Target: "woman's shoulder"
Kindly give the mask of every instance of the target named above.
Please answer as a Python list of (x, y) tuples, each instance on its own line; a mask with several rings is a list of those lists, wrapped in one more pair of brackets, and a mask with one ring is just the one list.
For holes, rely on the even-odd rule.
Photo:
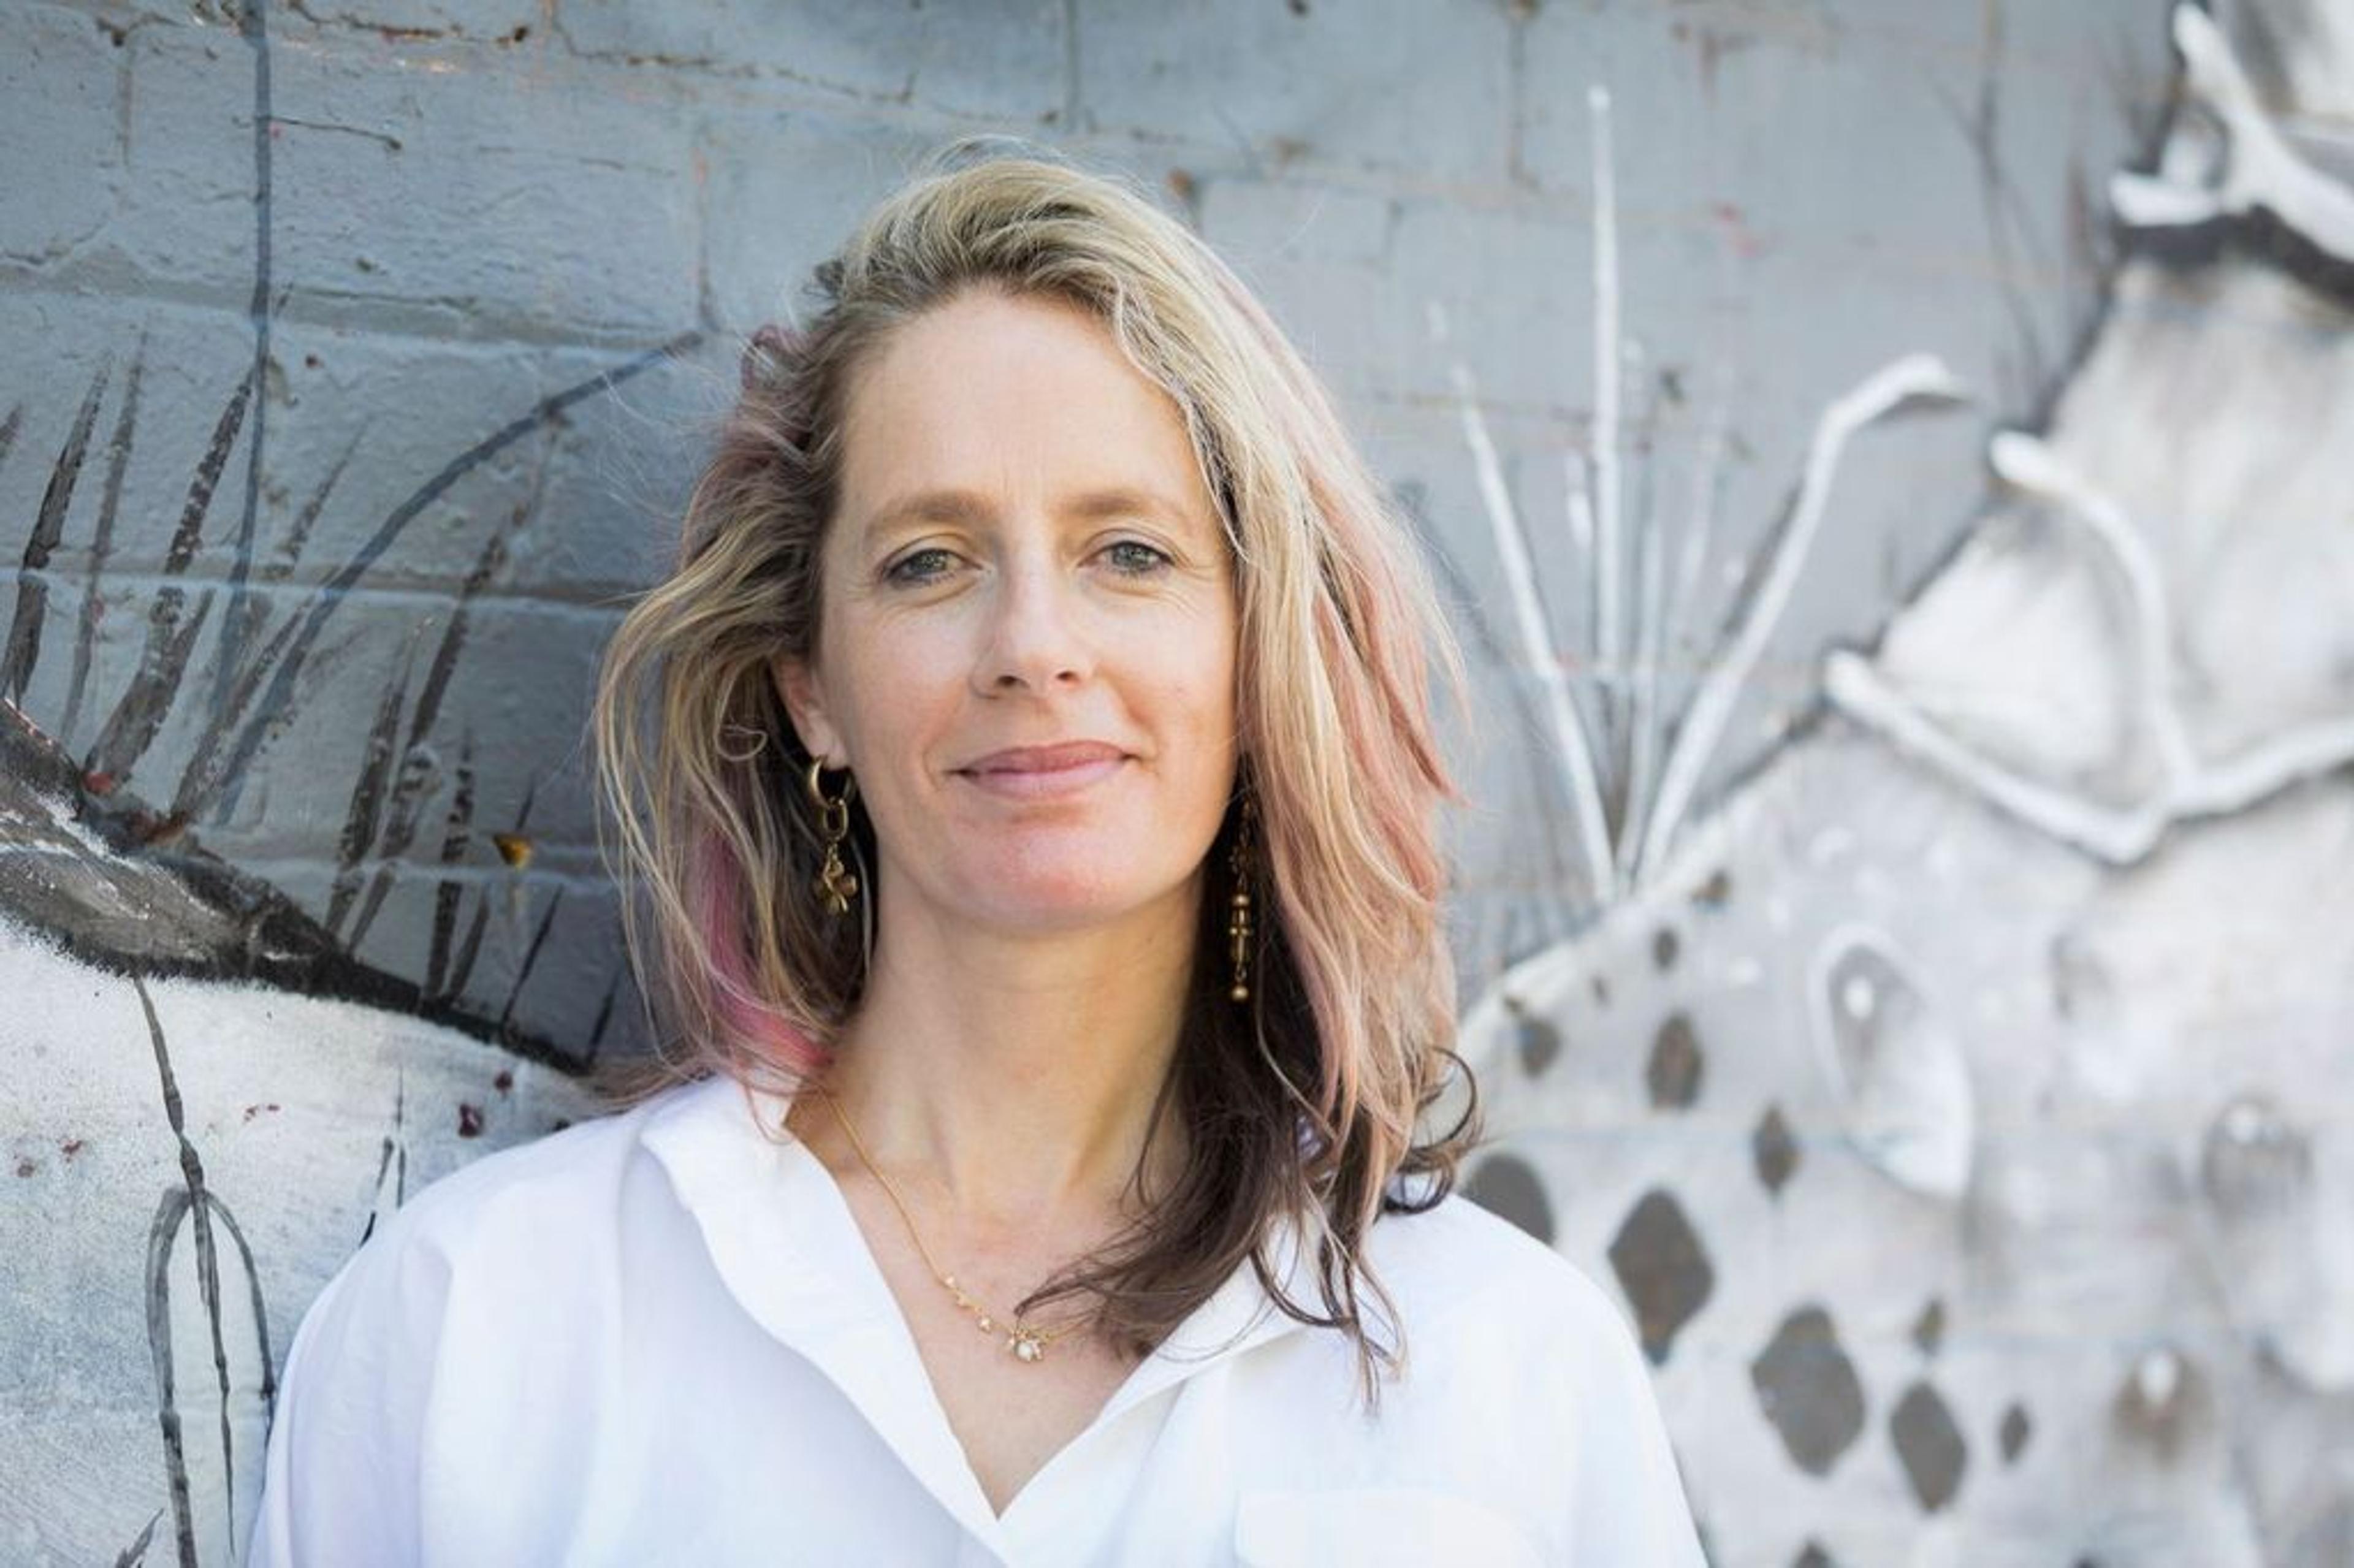
[(579, 1121), (532, 1140), (486, 1153), (416, 1192), (387, 1218), (363, 1250), (426, 1251), (450, 1260), (467, 1254), (488, 1253), (511, 1259), (589, 1240), (612, 1229), (619, 1213), (618, 1194), (636, 1169), (649, 1134), (716, 1089), (712, 1080), (703, 1080), (668, 1088), (632, 1106)]
[[(498, 1335), (516, 1313), (533, 1313), (552, 1299), (583, 1310), (596, 1298), (595, 1282), (610, 1278), (629, 1213), (645, 1211), (628, 1198), (643, 1190), (640, 1155), (648, 1136), (710, 1090), (700, 1082), (664, 1091), (635, 1106), (581, 1121), (531, 1141), (486, 1153), (417, 1191), (378, 1223), (311, 1299), (289, 1351), (289, 1379), (304, 1346), (314, 1340), (335, 1350), (313, 1353), (312, 1379), (387, 1374), (405, 1359), (408, 1375), (440, 1353), (454, 1315), (466, 1336)], [(355, 1343), (372, 1347), (363, 1359), (342, 1353)]]
[[(648, 1141), (698, 1103), (716, 1103), (716, 1092), (699, 1084), (667, 1090), (636, 1105), (482, 1157), (419, 1190), (386, 1217), (311, 1300), (286, 1352), (268, 1446), (267, 1478), (253, 1563), (339, 1560), (352, 1539), (375, 1539), (376, 1562), (418, 1562), (429, 1555), (421, 1543), (427, 1487), (476, 1472), (467, 1457), (514, 1435), (497, 1413), (529, 1408), (540, 1391), (573, 1390), (614, 1344), (619, 1257), (647, 1234), (629, 1227), (673, 1211), (639, 1157)], [(338, 1533), (333, 1552), (301, 1534), (323, 1526)]]
[(1481, 1336), (1533, 1337), (1622, 1358), (1637, 1353), (1628, 1316), (1612, 1293), (1561, 1253), (1458, 1193), (1451, 1193), (1426, 1210), (1386, 1214), (1370, 1231), (1367, 1257), (1413, 1332), (1443, 1331), (1450, 1325), (1466, 1325)]
[(1384, 1435), (1426, 1485), (1470, 1499), (1512, 1523), (1530, 1560), (1701, 1566), (1703, 1561), (1643, 1352), (1616, 1294), (1553, 1248), (1457, 1193), (1421, 1212), (1386, 1215), (1368, 1232), (1368, 1259), (1399, 1308), (1406, 1351), (1405, 1375), (1395, 1392), (1397, 1420)]

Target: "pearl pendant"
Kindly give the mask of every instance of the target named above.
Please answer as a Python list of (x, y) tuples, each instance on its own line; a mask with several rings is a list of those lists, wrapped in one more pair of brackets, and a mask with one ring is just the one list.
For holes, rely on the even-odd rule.
[(1038, 1340), (1024, 1334), (1018, 1333), (1009, 1337), (1008, 1347), (1017, 1358), (1026, 1362), (1037, 1362), (1043, 1358), (1043, 1347)]

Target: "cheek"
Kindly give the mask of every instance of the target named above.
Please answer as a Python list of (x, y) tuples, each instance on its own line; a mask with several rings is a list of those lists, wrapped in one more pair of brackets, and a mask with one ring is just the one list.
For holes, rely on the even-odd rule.
[(837, 705), (833, 719), (853, 753), (875, 769), (906, 766), (910, 750), (920, 747), (925, 731), (941, 722), (941, 715), (961, 700), (965, 681), (953, 647), (942, 647), (943, 638), (920, 636), (907, 627), (879, 628), (844, 628), (832, 687)]
[(1181, 673), (1167, 682), (1172, 701), (1181, 703), (1197, 724), (1204, 727), (1231, 725), (1236, 703), (1237, 629), (1230, 613), (1207, 613), (1188, 620), (1161, 644), (1155, 668)]
[(1237, 747), (1237, 711), (1230, 678), (1222, 680), (1218, 672), (1205, 672), (1201, 679), (1168, 689), (1171, 710), (1183, 715), (1181, 729), (1184, 769), (1206, 794), (1223, 795), (1231, 782)]

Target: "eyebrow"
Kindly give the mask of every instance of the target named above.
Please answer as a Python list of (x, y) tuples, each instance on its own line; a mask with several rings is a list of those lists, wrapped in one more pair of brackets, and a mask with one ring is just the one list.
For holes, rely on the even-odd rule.
[[(870, 535), (891, 527), (919, 524), (970, 524), (987, 521), (993, 512), (989, 503), (973, 492), (954, 490), (919, 492), (892, 500), (870, 514), (862, 531)], [(1059, 513), (1066, 520), (1087, 521), (1127, 514), (1150, 514), (1171, 524), (1186, 524), (1194, 521), (1185, 508), (1150, 491), (1126, 486), (1087, 492), (1065, 500)]]

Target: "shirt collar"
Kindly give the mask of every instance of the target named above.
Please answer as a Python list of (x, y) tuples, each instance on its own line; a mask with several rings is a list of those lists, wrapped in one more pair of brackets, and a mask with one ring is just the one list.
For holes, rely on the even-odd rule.
[[(806, 1358), (835, 1383), (951, 1512), (986, 1540), (1001, 1527), (954, 1437), (899, 1311), (830, 1171), (783, 1127), (792, 1098), (718, 1076), (682, 1087), (651, 1111), (641, 1141), (663, 1167), (683, 1206), (695, 1218), (722, 1283), (763, 1330)], [(1134, 1370), (1096, 1418), (1100, 1425), (1172, 1385), (1306, 1325), (1277, 1308), (1247, 1259)], [(1288, 1216), (1278, 1221), (1267, 1251), (1271, 1272), (1293, 1300), (1300, 1300), (1309, 1263), (1299, 1224)]]

